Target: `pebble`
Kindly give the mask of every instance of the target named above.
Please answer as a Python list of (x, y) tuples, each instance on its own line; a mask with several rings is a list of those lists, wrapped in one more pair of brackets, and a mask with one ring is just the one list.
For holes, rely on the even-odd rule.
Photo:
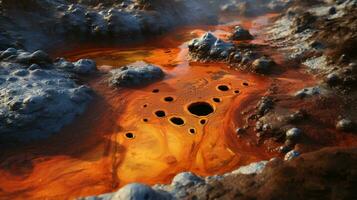
[(298, 157), (299, 155), (300, 157), (300, 153), (298, 151), (292, 150), (290, 151), (285, 155), (284, 159), (285, 161), (289, 161), (294, 159)]
[(286, 133), (286, 138), (291, 140), (295, 140), (294, 141), (300, 138), (302, 134), (302, 130), (298, 128), (293, 128), (289, 129)]
[(338, 130), (345, 131), (352, 131), (355, 127), (354, 128), (354, 123), (349, 119), (343, 119), (339, 121), (338, 121), (336, 125), (336, 127)]

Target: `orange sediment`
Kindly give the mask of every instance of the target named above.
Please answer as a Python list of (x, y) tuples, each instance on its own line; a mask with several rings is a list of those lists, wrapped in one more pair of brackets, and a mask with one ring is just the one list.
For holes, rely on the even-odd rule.
[[(47, 140), (4, 151), (0, 165), (0, 199), (71, 199), (81, 196), (95, 195), (114, 191), (125, 184), (136, 182), (150, 184), (169, 183), (173, 176), (184, 171), (190, 171), (203, 176), (225, 173), (243, 165), (256, 161), (268, 159), (276, 155), (261, 146), (254, 144), (252, 138), (238, 138), (235, 129), (242, 126), (241, 112), (264, 94), (273, 82), (271, 78), (236, 71), (228, 68), (225, 64), (215, 63), (208, 64), (192, 63), (187, 62), (187, 46), (181, 42), (196, 35), (182, 34), (178, 41), (174, 35), (144, 45), (127, 48), (101, 48), (67, 53), (68, 59), (91, 58), (96, 59), (99, 70), (104, 71), (140, 60), (161, 66), (167, 75), (164, 80), (139, 89), (115, 89), (108, 86), (106, 75), (91, 78), (88, 83), (96, 93), (96, 97), (84, 114), (60, 133)], [(313, 78), (306, 76), (302, 79), (298, 71), (291, 71), (279, 76), (275, 83), (285, 83), (287, 91), (311, 85), (315, 82)], [(197, 30), (192, 32), (201, 34), (202, 30)], [(182, 33), (187, 33), (187, 29), (183, 29)], [(190, 108), (192, 104), (199, 107)]]

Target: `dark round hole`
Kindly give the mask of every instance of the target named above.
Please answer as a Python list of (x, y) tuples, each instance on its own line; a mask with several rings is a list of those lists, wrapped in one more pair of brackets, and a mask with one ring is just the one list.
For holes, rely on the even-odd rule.
[(129, 132), (124, 135), (129, 139), (133, 139), (135, 137), (133, 133)]
[(142, 106), (144, 107), (142, 108), (147, 108), (149, 106), (146, 104)]
[(148, 122), (149, 120), (145, 118), (144, 120), (143, 118), (143, 122)]
[(204, 125), (204, 123), (205, 125), (207, 121), (205, 119), (201, 119), (203, 120), (200, 120), (200, 124)]
[(235, 90), (234, 92), (235, 94), (239, 94), (241, 92), (239, 90)]
[(214, 112), (214, 109), (209, 103), (205, 102), (197, 102), (190, 104), (188, 107), (189, 112), (197, 116), (206, 116)]
[(229, 89), (229, 87), (225, 85), (219, 85), (218, 88), (220, 91), (228, 91)]
[(172, 97), (166, 97), (165, 96), (164, 101), (169, 102), (175, 101), (174, 100), (174, 98)]
[(244, 87), (245, 86), (249, 86), (250, 85), (246, 82), (243, 82)]
[(183, 119), (179, 117), (174, 117), (170, 118), (170, 120), (173, 124), (178, 125), (184, 125), (184, 123), (185, 123)]
[(151, 92), (155, 93), (159, 93), (159, 89), (155, 89)]
[(213, 98), (213, 101), (217, 103), (220, 103), (221, 101), (221, 99), (219, 98)]
[(155, 114), (157, 117), (165, 117), (166, 115), (166, 113), (164, 111), (160, 110), (158, 111), (156, 111)]
[(192, 128), (190, 130), (189, 128), (189, 132), (192, 134), (195, 134), (195, 130), (196, 129)]

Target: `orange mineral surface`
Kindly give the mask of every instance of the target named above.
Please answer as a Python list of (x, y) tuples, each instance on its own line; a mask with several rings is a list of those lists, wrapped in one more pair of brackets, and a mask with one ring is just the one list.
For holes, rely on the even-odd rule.
[[(236, 71), (223, 64), (216, 63), (204, 64), (188, 62), (187, 46), (184, 42), (201, 34), (208, 29), (219, 29), (215, 27), (191, 28), (182, 29), (140, 45), (124, 47), (80, 49), (64, 53), (68, 59), (91, 58), (96, 60), (99, 70), (104, 71), (137, 61), (145, 61), (162, 67), (166, 74), (165, 79), (145, 87), (132, 89), (122, 88), (112, 88), (108, 86), (107, 75), (98, 75), (82, 80), (91, 86), (96, 93), (93, 101), (88, 107), (86, 112), (70, 125), (64, 128), (62, 132), (46, 140), (4, 150), (1, 155), (0, 172), (0, 199), (71, 199), (81, 196), (94, 195), (114, 191), (126, 184), (133, 182), (139, 182), (148, 184), (169, 183), (173, 176), (184, 171), (190, 171), (203, 176), (225, 173), (245, 164), (270, 158), (276, 156), (264, 148), (251, 142), (252, 138), (238, 138), (235, 131), (242, 123), (241, 111), (245, 109), (264, 94), (272, 83), (272, 78)], [(301, 71), (285, 71), (274, 83), (286, 85), (286, 93), (313, 84), (314, 80), (306, 75), (300, 76)], [(215, 31), (219, 35), (224, 35), (225, 31)]]

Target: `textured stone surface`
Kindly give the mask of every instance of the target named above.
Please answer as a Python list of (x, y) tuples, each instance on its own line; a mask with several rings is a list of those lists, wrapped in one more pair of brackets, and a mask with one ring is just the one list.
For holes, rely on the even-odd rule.
[(199, 38), (194, 39), (190, 42), (188, 46), (189, 46), (190, 53), (193, 58), (197, 60), (223, 60), (227, 59), (230, 54), (233, 50), (234, 49), (234, 45), (232, 43), (226, 42), (214, 36), (211, 32), (208, 32)]
[(95, 39), (110, 38), (111, 43), (117, 40), (128, 39), (134, 39), (164, 32), (174, 27), (186, 24), (207, 23), (214, 23), (217, 21), (215, 9), (201, 0), (187, 0), (147, 1), (126, 0), (112, 1), (85, 1), (73, 0), (69, 1), (59, 0), (54, 1), (50, 0), (33, 0), (27, 1), (23, 0), (15, 1), (4, 0), (0, 2), (0, 50), (10, 47), (24, 48), (28, 50), (51, 48), (56, 45), (65, 41), (77, 42)]
[(0, 136), (1, 140), (10, 140), (25, 141), (45, 138), (54, 133), (58, 132), (64, 125), (69, 124), (78, 115), (83, 112), (87, 104), (91, 98), (91, 91), (88, 87), (79, 85), (72, 79), (72, 75), (64, 71), (60, 70), (53, 65), (49, 57), (43, 51), (38, 51), (31, 53), (20, 50), (12, 49), (8, 49), (2, 52), (0, 62)]
[(165, 75), (163, 71), (159, 67), (143, 62), (139, 62), (129, 65), (125, 66), (118, 69), (115, 69), (110, 72), (111, 76), (109, 80), (110, 85), (114, 86), (123, 87), (137, 87), (144, 86), (146, 85), (162, 79)]

